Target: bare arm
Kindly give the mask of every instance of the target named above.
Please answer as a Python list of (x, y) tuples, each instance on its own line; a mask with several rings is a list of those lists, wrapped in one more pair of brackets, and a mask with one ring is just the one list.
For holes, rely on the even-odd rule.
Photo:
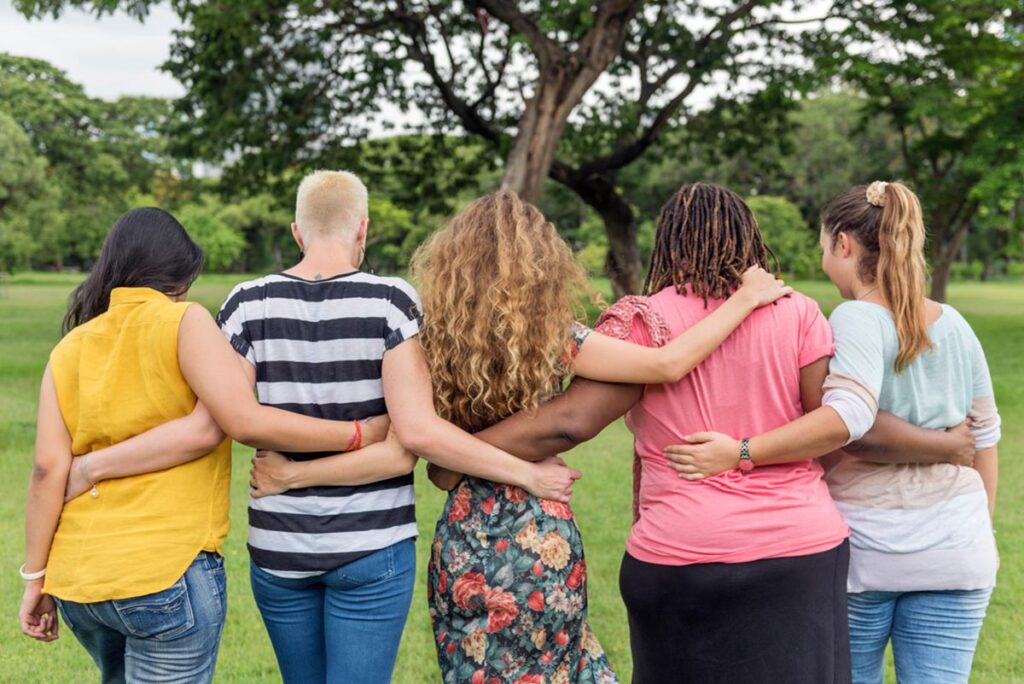
[(207, 454), (225, 439), (225, 434), (216, 423), (210, 413), (201, 402), (197, 402), (195, 407), (189, 415), (169, 421), (129, 439), (74, 459), (68, 479), (64, 500), (68, 501), (89, 490), (94, 483), (105, 480), (164, 470), (196, 459)]
[(967, 421), (947, 430), (922, 428), (905, 421), (886, 411), (879, 411), (872, 429), (859, 440), (844, 447), (844, 451), (864, 460), (877, 463), (951, 463), (968, 466), (973, 465), (975, 458), (974, 438)]
[(619, 383), (668, 383), (678, 381), (704, 360), (756, 309), (792, 292), (792, 288), (786, 287), (763, 269), (752, 268), (744, 274), (744, 284), (725, 302), (701, 321), (663, 347), (649, 348), (595, 333), (590, 335), (573, 362), (572, 370), (575, 375), (601, 381)]
[(385, 480), (412, 472), (417, 460), (416, 456), (401, 446), (395, 434), (392, 430), (385, 440), (359, 450), (307, 461), (293, 461), (276, 452), (260, 451), (252, 461), (251, 477), (252, 495), (256, 498), (280, 493), (288, 490), (316, 486), (353, 486)]
[[(827, 373), (828, 361), (827, 356), (801, 368), (801, 396), (803, 408), (810, 411), (803, 416), (779, 428), (750, 439), (749, 452), (755, 465), (768, 465), (810, 459), (829, 453), (843, 446), (850, 436), (845, 424), (836, 411), (827, 406), (821, 406), (821, 387)], [(714, 431), (686, 436), (687, 444), (666, 446), (665, 455), (671, 465), (683, 478), (694, 480), (712, 476), (737, 466), (740, 454), (740, 441), (732, 437)]]
[(317, 419), (259, 404), (252, 391), (252, 385), (239, 364), (238, 355), (224, 337), (209, 313), (202, 306), (194, 305), (188, 308), (179, 326), (178, 347), (179, 363), (183, 374), (192, 389), (210, 412), (217, 423), (228, 435), (240, 442), (260, 448), (300, 451), (328, 451), (345, 449), (355, 435), (355, 424), (350, 421), (332, 421)]
[[(576, 377), (564, 393), (546, 402), (532, 412), (522, 411), (474, 435), (488, 443), (526, 460), (537, 461), (565, 452), (586, 441), (592, 439), (608, 425), (629, 410), (642, 395), (643, 385), (614, 384), (597, 382)], [(431, 481), (441, 489), (452, 489), (458, 482), (462, 475), (430, 465), (428, 471)]]
[[(51, 545), (63, 507), (64, 488), (71, 463), (71, 438), (60, 411), (51, 368), (47, 366), (41, 382), (35, 451), (26, 504), (25, 527), (25, 573), (34, 573), (46, 568)], [(42, 594), (43, 578), (26, 581), (19, 617), (23, 633), (38, 640), (51, 641), (58, 637), (58, 627), (54, 603), (51, 597)]]
[(442, 467), (490, 480), (520, 486), (536, 496), (566, 502), (571, 497), (572, 482), (581, 475), (553, 459), (542, 464), (529, 463), (485, 443), (439, 417), (434, 409), (432, 385), (426, 361), (418, 339), (411, 337), (384, 354), (382, 372), (385, 398), (394, 431), (403, 447)]
[(974, 461), (974, 466), (978, 471), (982, 478), (985, 488), (988, 500), (990, 516), (994, 514), (994, 510), (996, 502), (998, 479), (998, 448), (995, 446), (977, 451)]
[(644, 385), (614, 384), (575, 378), (564, 393), (546, 402), (532, 412), (520, 412), (475, 434), (482, 440), (526, 460), (536, 461), (565, 452), (593, 438), (612, 422), (626, 413), (641, 396)]

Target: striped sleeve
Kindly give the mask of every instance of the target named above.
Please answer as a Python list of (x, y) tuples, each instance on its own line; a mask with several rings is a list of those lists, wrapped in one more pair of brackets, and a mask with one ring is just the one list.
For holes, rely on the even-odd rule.
[(241, 284), (234, 288), (221, 307), (216, 318), (217, 323), (235, 351), (255, 366), (256, 359), (252, 344), (245, 325), (245, 308), (242, 300), (243, 288)]
[(417, 335), (422, 324), (422, 309), (419, 296), (415, 289), (406, 281), (395, 278), (392, 282), (388, 298), (386, 315), (385, 344), (386, 351), (392, 349), (408, 339)]
[(976, 336), (972, 335), (973, 340), (972, 351), (973, 398), (969, 413), (971, 421), (971, 431), (975, 438), (976, 449), (980, 450), (996, 446), (1001, 438), (1001, 419), (996, 406), (989, 368), (982, 346)]

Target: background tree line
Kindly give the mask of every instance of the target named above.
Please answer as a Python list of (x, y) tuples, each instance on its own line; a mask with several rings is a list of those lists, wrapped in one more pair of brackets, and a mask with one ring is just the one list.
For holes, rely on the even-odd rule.
[[(692, 0), (487, 0), (209, 1), (173, 3), (184, 24), (165, 67), (188, 91), (174, 103), (135, 98), (103, 103), (87, 97), (58, 71), (39, 61), (2, 57), (0, 143), (21, 172), (0, 171), (0, 257), (7, 266), (87, 265), (114, 211), (146, 199), (178, 211), (210, 252), (212, 268), (254, 270), (280, 265), (286, 250), (289, 206), (296, 179), (311, 167), (348, 167), (366, 177), (373, 191), (371, 266), (399, 270), (416, 244), (455, 206), (502, 183), (539, 203), (594, 271), (608, 271), (617, 294), (638, 290), (657, 210), (680, 182), (702, 179), (724, 183), (748, 197), (788, 272), (805, 277), (816, 273), (816, 216), (823, 202), (850, 184), (898, 176), (911, 182), (926, 204), (935, 297), (942, 298), (955, 262), (960, 273), (991, 278), (1019, 272), (1024, 153), (1024, 11), (1017, 0), (908, 1)], [(144, 19), (151, 0), (18, 0), (15, 5), (31, 17), (78, 6), (102, 13), (123, 10)], [(419, 130), (375, 139), (397, 110), (407, 113)], [(225, 172), (216, 180), (193, 173), (194, 161), (211, 162)]]

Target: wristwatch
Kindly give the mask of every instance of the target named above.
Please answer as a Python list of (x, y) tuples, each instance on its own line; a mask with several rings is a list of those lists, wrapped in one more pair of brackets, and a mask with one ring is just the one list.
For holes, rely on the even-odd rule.
[(743, 438), (740, 443), (740, 454), (737, 468), (744, 473), (748, 473), (754, 469), (754, 464), (750, 456), (749, 449), (749, 438)]

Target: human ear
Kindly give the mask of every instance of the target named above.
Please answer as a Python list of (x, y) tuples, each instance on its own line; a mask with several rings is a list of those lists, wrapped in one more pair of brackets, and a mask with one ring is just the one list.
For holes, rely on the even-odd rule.
[(838, 247), (840, 255), (844, 258), (848, 258), (853, 254), (854, 247), (852, 238), (846, 232), (840, 232), (837, 237), (836, 247)]
[(357, 240), (357, 244), (364, 245), (367, 237), (369, 220), (368, 217), (364, 217), (360, 222), (357, 232), (356, 238)]
[(304, 243), (301, 234), (298, 229), (297, 224), (293, 222), (291, 225), (291, 231), (293, 238), (300, 250), (303, 254), (305, 251)]

